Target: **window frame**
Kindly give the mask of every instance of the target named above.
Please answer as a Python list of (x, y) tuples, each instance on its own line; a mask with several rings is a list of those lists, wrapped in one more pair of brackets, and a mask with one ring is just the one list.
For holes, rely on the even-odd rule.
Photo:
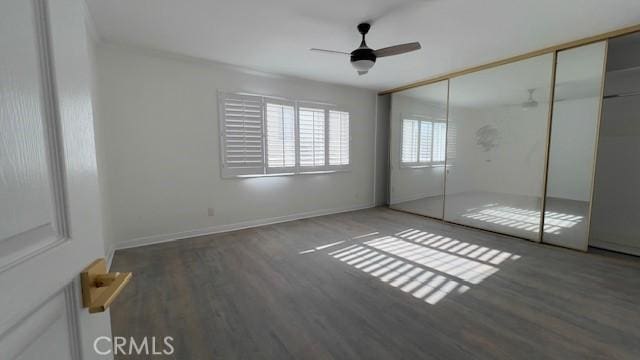
[[(400, 149), (399, 151), (400, 159), (399, 163), (401, 168), (416, 168), (439, 167), (445, 166), (447, 155), (447, 142), (448, 124), (446, 119), (414, 114), (405, 115), (401, 114), (400, 119)], [(415, 145), (416, 156), (417, 162), (404, 162), (402, 158), (404, 142), (405, 142), (404, 133), (404, 120), (417, 121), (418, 125), (417, 134), (417, 141)], [(420, 157), (422, 130), (423, 122), (431, 123), (431, 136), (430, 161), (421, 161)], [(435, 131), (437, 122), (445, 125), (444, 142), (444, 147), (443, 152), (445, 158), (441, 161), (433, 162), (435, 143)]]
[[(280, 97), (243, 93), (218, 91), (218, 120), (219, 124), (220, 152), (219, 156), (221, 173), (221, 178), (245, 178), (302, 175), (326, 174), (351, 171), (353, 147), (352, 140), (352, 113), (343, 107), (326, 103), (302, 100), (293, 100)], [(254, 101), (259, 100), (261, 104), (262, 136), (262, 166), (242, 168), (229, 167), (226, 161), (227, 155), (227, 148), (225, 128), (225, 101), (229, 98), (250, 99)], [(294, 107), (295, 164), (291, 167), (268, 167), (268, 134), (267, 103)], [(300, 166), (300, 123), (299, 114), (300, 108), (310, 108), (322, 110), (324, 114), (324, 166)], [(348, 164), (329, 165), (330, 137), (330, 119), (331, 111), (343, 112), (348, 114)]]

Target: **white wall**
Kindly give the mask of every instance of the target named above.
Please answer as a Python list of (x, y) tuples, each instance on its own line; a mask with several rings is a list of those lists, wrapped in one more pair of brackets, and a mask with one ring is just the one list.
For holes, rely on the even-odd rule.
[[(107, 166), (102, 175), (108, 211), (106, 216), (109, 236), (121, 247), (224, 230), (289, 218), (372, 206), (374, 202), (374, 180), (376, 95), (373, 91), (253, 72), (225, 65), (158, 52), (102, 44), (98, 49), (99, 120), (98, 133), (101, 156)], [(217, 94), (219, 90), (230, 92), (245, 92), (332, 103), (351, 113), (352, 127), (352, 171), (344, 173), (236, 179), (222, 179), (220, 175)], [(214, 216), (208, 216), (208, 208), (214, 208)]]
[(375, 205), (385, 205), (389, 203), (389, 176), (388, 178), (389, 164), (390, 115), (391, 95), (382, 95), (377, 97), (377, 108), (376, 143), (377, 147), (376, 152), (376, 186)]

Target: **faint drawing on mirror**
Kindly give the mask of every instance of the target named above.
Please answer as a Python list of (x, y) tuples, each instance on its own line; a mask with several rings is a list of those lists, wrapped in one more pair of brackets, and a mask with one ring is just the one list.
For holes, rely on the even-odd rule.
[(497, 143), (499, 134), (498, 133), (498, 129), (490, 125), (486, 125), (479, 128), (476, 132), (476, 143), (484, 152), (488, 152), (499, 145)]
[(444, 81), (392, 94), (391, 104), (390, 195), (390, 206), (396, 209), (437, 218), (443, 218), (444, 167), (447, 149), (447, 104), (448, 82)]

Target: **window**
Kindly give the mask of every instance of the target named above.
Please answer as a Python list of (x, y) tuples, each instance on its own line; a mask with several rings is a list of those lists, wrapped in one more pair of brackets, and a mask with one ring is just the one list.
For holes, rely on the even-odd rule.
[(295, 117), (294, 106), (283, 103), (266, 102), (266, 107), (267, 168), (268, 172), (272, 172), (287, 168), (294, 168), (296, 164), (295, 145)]
[(270, 174), (290, 174), (323, 171), (347, 170), (350, 165), (350, 114), (322, 104), (308, 103), (301, 105), (294, 101), (252, 95), (220, 93), (219, 102), (222, 172), (222, 177), (251, 176), (260, 176)]
[(329, 110), (329, 166), (342, 166), (349, 165), (350, 137), (349, 113), (341, 111)]
[(298, 112), (299, 116), (299, 143), (300, 167), (306, 167), (317, 168), (325, 166), (325, 109), (300, 107)]
[(263, 134), (263, 116), (262, 101), (261, 97), (227, 94), (223, 94), (220, 100), (221, 125), (223, 164), (223, 175), (234, 175), (255, 174), (263, 171), (264, 167)]
[(442, 121), (432, 121), (412, 119), (403, 119), (402, 124), (402, 138), (401, 161), (402, 165), (412, 166), (433, 165), (443, 164), (446, 156), (446, 123)]

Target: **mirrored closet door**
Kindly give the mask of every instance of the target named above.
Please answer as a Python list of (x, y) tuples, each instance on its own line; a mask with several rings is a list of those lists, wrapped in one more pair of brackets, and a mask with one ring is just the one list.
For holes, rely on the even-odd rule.
[(450, 75), (449, 79), (392, 93), (390, 101), (389, 202), (391, 208), (440, 219), (452, 223), (584, 251), (591, 246), (640, 255), (640, 154), (640, 32), (629, 29), (626, 35), (614, 37), (601, 36), (599, 41), (585, 40), (582, 45), (567, 44), (554, 51), (516, 61), (509, 60)]
[(640, 32), (609, 40), (608, 47), (605, 88), (601, 122), (598, 139), (598, 149), (590, 231), (590, 245), (631, 254), (640, 255), (640, 117)]
[(451, 222), (520, 237), (539, 242), (548, 130), (553, 62), (553, 54), (546, 54), (472, 73), (450, 79), (449, 114), (449, 125), (444, 219)]
[(605, 41), (594, 44), (558, 52), (556, 66), (556, 74), (548, 166), (543, 233), (542, 238), (543, 242), (575, 249), (586, 251), (588, 247), (588, 232), (594, 167), (603, 83), (606, 46)]
[(390, 155), (390, 208), (441, 219), (443, 215), (443, 204), (447, 122), (448, 80), (392, 94), (391, 102)]

